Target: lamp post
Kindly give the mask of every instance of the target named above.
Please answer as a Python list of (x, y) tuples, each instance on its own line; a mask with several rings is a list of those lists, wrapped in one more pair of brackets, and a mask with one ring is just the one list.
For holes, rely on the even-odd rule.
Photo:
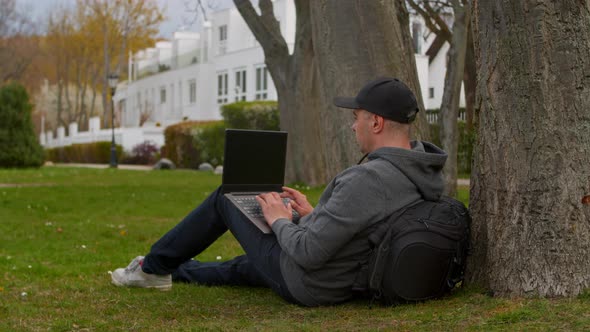
[(114, 100), (113, 98), (115, 93), (118, 80), (118, 75), (114, 73), (108, 74), (108, 83), (111, 89), (111, 116), (112, 138), (111, 144), (110, 165), (111, 168), (117, 168), (117, 160), (115, 140), (114, 125)]

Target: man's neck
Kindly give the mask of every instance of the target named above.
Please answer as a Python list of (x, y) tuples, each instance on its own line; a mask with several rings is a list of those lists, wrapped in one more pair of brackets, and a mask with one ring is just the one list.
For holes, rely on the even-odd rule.
[(389, 139), (376, 142), (372, 151), (382, 147), (392, 147), (406, 149), (411, 149), (411, 147), (410, 140), (406, 138), (397, 138), (393, 139)]

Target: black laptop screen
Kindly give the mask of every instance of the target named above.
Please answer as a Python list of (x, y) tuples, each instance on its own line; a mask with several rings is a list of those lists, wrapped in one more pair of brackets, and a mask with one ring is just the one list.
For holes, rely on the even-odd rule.
[(223, 180), (224, 191), (232, 190), (243, 191), (261, 191), (279, 187), (283, 184), (284, 180), (287, 136), (287, 132), (226, 129), (225, 138), (225, 148)]

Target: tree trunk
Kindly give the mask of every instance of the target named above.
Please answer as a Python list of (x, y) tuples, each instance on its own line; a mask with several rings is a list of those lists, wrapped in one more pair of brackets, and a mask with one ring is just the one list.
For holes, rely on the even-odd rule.
[(445, 189), (444, 194), (452, 197), (456, 196), (457, 188), (457, 179), (458, 129), (458, 120), (461, 86), (464, 72), (465, 58), (467, 43), (467, 31), (470, 19), (470, 9), (468, 4), (462, 5), (459, 0), (451, 0), (453, 8), (454, 14), (453, 32), (450, 47), (448, 53), (447, 67), (445, 79), (445, 83), (439, 119), (440, 129), (440, 139), (442, 147), (447, 153), (448, 157), (443, 171), (445, 184)]
[(103, 128), (111, 128), (108, 125), (110, 121), (109, 111), (110, 109), (107, 97), (107, 95), (109, 88), (108, 81), (108, 77), (110, 69), (109, 44), (108, 39), (108, 27), (105, 21), (103, 24), (103, 31), (102, 29), (104, 39), (103, 42), (104, 68), (103, 77), (102, 76), (103, 82), (102, 97), (103, 115), (102, 119), (103, 124)]
[(466, 123), (466, 128), (467, 132), (472, 131), (477, 119), (475, 107), (476, 97), (476, 90), (477, 78), (475, 57), (472, 25), (469, 21), (469, 25), (467, 28), (467, 44), (465, 58), (464, 75), (463, 79), (464, 85), (465, 101)]
[(349, 0), (343, 1), (327, 0), (317, 1), (301, 0), (295, 1), (297, 20), (295, 47), (292, 55), (288, 54), (286, 44), (281, 35), (272, 12), (271, 0), (260, 0), (260, 16), (255, 12), (250, 2), (245, 0), (234, 0), (237, 8), (264, 50), (266, 63), (278, 92), (282, 129), (289, 131), (287, 181), (302, 181), (309, 184), (325, 183), (344, 169), (356, 163), (360, 155), (351, 130), (352, 116), (350, 112), (339, 110), (332, 104), (332, 98), (338, 95), (355, 95), (364, 83), (379, 76), (391, 75), (399, 77), (416, 93), (421, 110), (419, 116), (417, 137), (427, 137), (428, 129), (421, 97), (410, 33), (408, 13), (402, 0), (393, 2), (357, 1)]
[(237, 8), (264, 50), (266, 64), (277, 90), (280, 114), (280, 121), (281, 129), (289, 133), (287, 157), (286, 182), (302, 182), (312, 185), (322, 184), (329, 180), (325, 169), (324, 152), (321, 143), (321, 131), (319, 116), (319, 110), (322, 105), (319, 100), (317, 72), (311, 39), (310, 5), (308, 0), (296, 0), (296, 33), (293, 54), (289, 55), (287, 45), (280, 33), (280, 29), (272, 11), (272, 4), (270, 0), (260, 0), (261, 15), (257, 14), (250, 1), (242, 0), (234, 0)]
[(354, 134), (350, 128), (352, 121), (352, 112), (340, 109), (333, 105), (332, 100), (334, 96), (354, 96), (365, 83), (380, 76), (392, 76), (400, 78), (415, 92), (421, 110), (418, 123), (427, 127), (418, 126), (418, 134), (424, 136), (428, 134), (427, 124), (418, 81), (414, 55), (409, 28), (408, 15), (404, 1), (379, 1), (325, 0), (311, 2), (311, 15), (313, 30), (313, 46), (317, 59), (321, 92), (322, 106), (319, 110), (321, 114), (322, 140), (327, 160), (328, 175), (332, 177), (344, 169), (356, 163), (362, 157), (354, 138)]
[(500, 296), (574, 296), (590, 286), (590, 146), (590, 13), (587, 1), (524, 0), (520, 1), (476, 1), (474, 14), (478, 73), (478, 92), (481, 102), (479, 130), (471, 192), (473, 254), (468, 262), (467, 281), (481, 285)]

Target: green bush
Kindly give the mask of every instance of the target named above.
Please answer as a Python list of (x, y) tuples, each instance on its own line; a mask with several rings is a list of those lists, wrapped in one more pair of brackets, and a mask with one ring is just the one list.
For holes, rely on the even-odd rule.
[(218, 122), (203, 125), (194, 129), (193, 133), (194, 141), (194, 145), (199, 154), (200, 160), (208, 162), (215, 166), (223, 164), (225, 129), (225, 122)]
[[(162, 150), (162, 155), (174, 162), (178, 168), (190, 168), (195, 169), (204, 161), (211, 162), (204, 157), (213, 156), (217, 155), (209, 150), (205, 150), (203, 157), (200, 149), (205, 145), (220, 145), (220, 155), (223, 156), (223, 130), (225, 127), (222, 121), (186, 121), (173, 125), (169, 126), (164, 130), (165, 141), (165, 145)], [(209, 132), (210, 128), (214, 128), (220, 126), (221, 137), (217, 138), (218, 142), (213, 142), (213, 136)], [(202, 133), (203, 129), (207, 139), (197, 139), (196, 136)]]
[[(76, 144), (62, 147), (47, 149), (46, 152), (46, 160), (63, 163), (97, 163), (104, 164), (110, 162), (110, 156), (111, 142), (94, 142), (96, 143)], [(116, 145), (117, 155), (119, 160), (123, 160), (123, 150), (120, 145)]]
[(279, 116), (278, 103), (275, 101), (255, 101), (251, 102), (238, 102), (222, 106), (221, 112), (227, 127), (227, 128), (246, 129), (271, 130), (279, 130)]
[(279, 130), (279, 113), (276, 101), (257, 101), (255, 102), (240, 102), (224, 105), (221, 112), (225, 121), (186, 121), (167, 127), (164, 132), (165, 138), (165, 144), (162, 150), (162, 155), (174, 162), (178, 168), (191, 168), (196, 169), (202, 162), (207, 162), (215, 166), (223, 163), (225, 128), (271, 130)]
[[(473, 155), (473, 149), (476, 139), (476, 134), (474, 130), (468, 132), (464, 122), (460, 121), (458, 123), (459, 139), (458, 146), (457, 165), (459, 174), (471, 174), (471, 163)], [(438, 124), (430, 124), (431, 134), (431, 139), (433, 143), (440, 147), (441, 146), (440, 139), (440, 129)]]
[(31, 117), (31, 112), (32, 106), (29, 101), (29, 97), (24, 87), (16, 83), (12, 83), (0, 88), (0, 167), (38, 167), (42, 165), (43, 161), (43, 149), (39, 143), (35, 134)]

